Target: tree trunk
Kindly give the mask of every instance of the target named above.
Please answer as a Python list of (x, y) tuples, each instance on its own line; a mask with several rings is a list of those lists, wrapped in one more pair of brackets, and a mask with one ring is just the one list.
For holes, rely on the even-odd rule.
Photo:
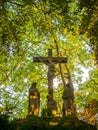
[[(65, 64), (67, 72), (68, 80), (69, 83), (71, 87), (72, 91), (70, 94), (73, 93), (72, 96), (73, 94), (73, 100), (71, 102), (72, 107), (70, 108), (72, 108), (71, 113), (76, 115), (76, 106), (74, 102), (75, 99), (74, 94), (74, 86), (72, 81), (71, 74), (70, 70), (67, 64)], [(63, 69), (61, 64), (59, 63), (60, 72), (63, 83), (64, 87), (65, 90), (66, 88), (66, 78), (65, 78)], [(54, 36), (54, 41), (56, 46), (57, 54), (58, 56), (62, 56), (59, 50), (58, 43), (56, 39), (55, 38)], [(65, 110), (64, 106), (65, 106), (67, 107), (66, 108), (68, 108), (68, 106), (67, 106), (66, 106), (66, 103), (66, 101), (63, 101), (63, 114), (64, 116), (66, 114), (64, 108)], [(70, 100), (68, 101), (67, 101), (69, 105)], [(66, 111), (67, 111), (68, 110), (66, 110)]]

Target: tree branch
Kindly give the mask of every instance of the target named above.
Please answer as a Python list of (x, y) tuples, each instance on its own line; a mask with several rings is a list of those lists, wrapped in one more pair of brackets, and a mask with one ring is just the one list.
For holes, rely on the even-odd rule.
[(18, 61), (14, 67), (12, 69), (7, 75), (5, 79), (1, 82), (0, 81), (0, 85), (4, 84), (9, 77), (15, 70), (19, 65), (20, 65), (21, 61)]

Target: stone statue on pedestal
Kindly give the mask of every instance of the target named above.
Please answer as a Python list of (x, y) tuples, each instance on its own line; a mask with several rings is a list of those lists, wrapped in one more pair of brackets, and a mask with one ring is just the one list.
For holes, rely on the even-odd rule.
[(40, 104), (40, 94), (36, 88), (36, 83), (34, 82), (29, 90), (29, 115), (33, 115), (38, 116), (39, 112)]
[(63, 101), (63, 115), (67, 115), (66, 116), (71, 114), (74, 113), (75, 110), (73, 109), (75, 109), (74, 104), (74, 96), (73, 89), (70, 84), (69, 82), (67, 85), (66, 83), (66, 88), (64, 89), (62, 97)]
[[(53, 98), (53, 80), (55, 76), (55, 64), (66, 63), (67, 63), (67, 58), (65, 57), (53, 57), (52, 54), (52, 49), (49, 49), (48, 52), (48, 56), (46, 57), (34, 57), (33, 60), (34, 62), (38, 62), (43, 63), (48, 66), (48, 72), (47, 76), (48, 80), (48, 95), (47, 99), (48, 97), (48, 101), (47, 105), (49, 106), (50, 104), (50, 108), (51, 110), (53, 106), (54, 107), (56, 104), (56, 102)], [(55, 104), (54, 106), (52, 105)]]
[(47, 97), (48, 101), (47, 104), (47, 108), (51, 110), (52, 114), (55, 115), (57, 114), (57, 105), (56, 101), (51, 97), (53, 96), (48, 95)]

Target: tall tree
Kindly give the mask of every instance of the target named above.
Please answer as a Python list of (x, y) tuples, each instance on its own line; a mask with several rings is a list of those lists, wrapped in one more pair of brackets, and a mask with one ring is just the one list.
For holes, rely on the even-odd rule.
[[(6, 1), (0, 0), (0, 8), (1, 12), (0, 17), (1, 17), (0, 22), (1, 22), (0, 33), (1, 40), (0, 41), (0, 50), (1, 48), (0, 54), (2, 58), (0, 60), (0, 73), (1, 103), (3, 107), (7, 106), (8, 107), (13, 106), (13, 115), (18, 117), (25, 116), (27, 112), (28, 102), (28, 91), (33, 81), (38, 82), (38, 87), (41, 94), (41, 108), (46, 105), (47, 85), (47, 75), (46, 71), (47, 67), (38, 65), (37, 63), (33, 63), (33, 56), (47, 55), (47, 49), (53, 48), (54, 56), (59, 56), (68, 57), (68, 63), (64, 65), (56, 65), (56, 70), (57, 80), (65, 86), (67, 77), (69, 78), (70, 84), (77, 83), (80, 85), (82, 74), (81, 67), (92, 68), (93, 61), (93, 54), (89, 53), (88, 46), (84, 45), (83, 38), (81, 41), (81, 35), (77, 32), (80, 31), (81, 33), (81, 28), (79, 31), (79, 24), (83, 25), (82, 19), (86, 11), (87, 10), (82, 10), (83, 13), (78, 12), (79, 10), (79, 4), (82, 2), (65, 0), (66, 1), (60, 0), (53, 1), (49, 0), (13, 0), (15, 1), (5, 0)], [(55, 88), (54, 91), (55, 95), (54, 95), (57, 99), (58, 104), (61, 108), (62, 94), (62, 84), (60, 89), (60, 87)], [(93, 45), (96, 49), (97, 42)], [(57, 95), (61, 96), (58, 99)], [(58, 95), (57, 92), (61, 94)], [(84, 37), (87, 39), (87, 36)], [(89, 27), (90, 29), (90, 24)], [(74, 89), (73, 92), (74, 94)]]

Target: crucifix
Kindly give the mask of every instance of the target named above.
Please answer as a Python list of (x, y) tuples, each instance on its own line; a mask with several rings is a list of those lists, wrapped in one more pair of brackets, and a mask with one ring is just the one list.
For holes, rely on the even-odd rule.
[(34, 57), (33, 60), (35, 62), (39, 62), (43, 63), (48, 66), (48, 75), (47, 73), (48, 81), (48, 95), (53, 98), (53, 80), (55, 76), (55, 64), (60, 63), (67, 63), (67, 58), (65, 57), (52, 57), (52, 49), (49, 49), (48, 52), (48, 57)]

